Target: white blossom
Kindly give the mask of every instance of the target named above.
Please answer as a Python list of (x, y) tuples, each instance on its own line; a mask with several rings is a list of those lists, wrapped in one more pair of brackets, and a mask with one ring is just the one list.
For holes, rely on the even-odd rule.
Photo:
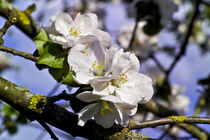
[[(116, 45), (108, 49), (101, 47), (99, 42), (94, 42), (89, 50), (88, 56), (80, 51), (71, 51), (69, 54), (68, 61), (71, 68), (76, 74), (74, 78), (78, 83), (83, 84), (89, 84), (93, 87), (93, 91), (90, 93), (86, 93), (85, 95), (93, 96), (97, 96), (100, 101), (95, 104), (91, 104), (85, 108), (80, 112), (79, 119), (79, 124), (81, 125), (85, 123), (89, 119), (94, 116), (97, 122), (105, 127), (103, 123), (103, 118), (106, 120), (99, 112), (103, 106), (104, 101), (108, 102), (109, 106), (113, 110), (112, 118), (107, 125), (110, 126), (113, 124), (115, 119), (121, 124), (123, 121), (121, 120), (127, 120), (128, 116), (133, 115), (136, 113), (138, 103), (145, 103), (150, 100), (153, 94), (152, 81), (148, 76), (139, 73), (140, 64), (137, 58), (133, 53), (125, 52), (121, 49), (119, 50)], [(95, 117), (95, 114), (100, 114)], [(118, 115), (120, 114), (126, 114), (124, 115)], [(89, 100), (86, 102), (90, 102)]]
[(0, 71), (4, 68), (10, 65), (11, 65), (11, 60), (9, 56), (4, 52), (1, 52), (0, 50)]
[(79, 14), (78, 14), (73, 21), (72, 17), (67, 13), (61, 13), (56, 16), (51, 17), (50, 20), (50, 26), (45, 28), (47, 31), (51, 40), (57, 43), (62, 45), (64, 49), (67, 48), (77, 46), (86, 45), (83, 40), (88, 40), (93, 39), (92, 41), (96, 40), (98, 39), (104, 47), (108, 47), (110, 45), (110, 41), (111, 39), (108, 33), (105, 32), (98, 29), (98, 20), (96, 15), (92, 13), (84, 14), (83, 15)]
[[(159, 35), (150, 36), (144, 33), (143, 28), (146, 23), (146, 22), (143, 21), (138, 23), (137, 28), (133, 45), (133, 53), (134, 51), (136, 55), (139, 56), (139, 55), (145, 57), (149, 54), (148, 53), (154, 50), (154, 46), (157, 44), (158, 37)], [(118, 36), (117, 40), (120, 45), (125, 49), (126, 49), (130, 46), (129, 45), (132, 35), (134, 29), (135, 23), (133, 23), (130, 25), (123, 26)]]
[(112, 126), (113, 125), (115, 121), (122, 125), (126, 126), (128, 118), (130, 115), (134, 115), (136, 113), (137, 109), (137, 105), (128, 104), (121, 101), (119, 97), (111, 95), (106, 96), (102, 95), (97, 95), (93, 94), (90, 92), (82, 92), (84, 93), (80, 93), (77, 97), (81, 100), (85, 102), (93, 102), (94, 100), (94, 103), (88, 105), (81, 110), (78, 115), (78, 125), (83, 126), (86, 122), (88, 120), (94, 117), (95, 121), (99, 124), (103, 126), (104, 128), (108, 128)]
[(172, 110), (173, 109), (176, 110), (179, 114), (183, 114), (188, 111), (189, 107), (190, 101), (189, 97), (188, 97), (184, 95), (181, 94), (185, 91), (185, 87), (183, 86), (179, 86), (181, 85), (174, 84), (173, 86), (172, 84), (171, 91), (171, 95), (169, 97), (169, 101), (167, 102), (163, 100), (159, 99), (160, 100), (156, 100), (162, 105), (168, 107), (170, 106)]
[(188, 111), (190, 102), (190, 100), (187, 96), (180, 94), (183, 93), (185, 91), (185, 87), (183, 86), (182, 86), (175, 84), (176, 85), (172, 85), (172, 95), (171, 95), (169, 100), (170, 100), (171, 105), (172, 109), (174, 109), (178, 111), (178, 112), (182, 114)]

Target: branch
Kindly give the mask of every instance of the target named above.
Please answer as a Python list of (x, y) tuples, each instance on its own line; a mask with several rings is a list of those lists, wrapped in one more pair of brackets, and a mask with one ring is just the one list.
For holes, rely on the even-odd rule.
[[(147, 102), (149, 103), (143, 104), (139, 104), (138, 106), (138, 110), (145, 109), (143, 110), (149, 111), (160, 117), (167, 117), (173, 115), (177, 115), (179, 114), (175, 111), (158, 104), (151, 100), (151, 101)], [(210, 134), (203, 129), (202, 129), (196, 125), (192, 124), (179, 124), (178, 126), (188, 132), (193, 136), (199, 139), (202, 137), (209, 137), (210, 135)]]
[(129, 50), (133, 49), (132, 48), (135, 37), (137, 28), (138, 26), (138, 22), (139, 20), (136, 16), (135, 24), (132, 34), (128, 47)]
[(166, 72), (165, 68), (163, 66), (154, 55), (155, 54), (151, 54), (150, 57), (156, 64), (162, 72)]
[(210, 124), (210, 118), (204, 117), (194, 117), (178, 116), (171, 116), (167, 118), (164, 118), (148, 121), (141, 122), (137, 121), (133, 121), (135, 122), (129, 124), (128, 128), (132, 130), (133, 129), (139, 129), (151, 127), (156, 127), (162, 125), (174, 124), (174, 125), (186, 123), (191, 124)]
[[(23, 12), (14, 8), (15, 14), (16, 16), (14, 17), (18, 20), (17, 21), (15, 24), (16, 26), (28, 36), (31, 38), (33, 38), (37, 35), (39, 31), (36, 24), (34, 19), (30, 16), (30, 13), (34, 11), (32, 10), (35, 10), (35, 5), (31, 5), (33, 6), (29, 6), (29, 8), (24, 11)], [(0, 15), (6, 18), (7, 20), (9, 16), (9, 12), (8, 11), (11, 6), (11, 4), (5, 0), (0, 0)]]
[(41, 121), (37, 120), (45, 129), (50, 135), (53, 140), (59, 140), (50, 128), (46, 123)]
[(3, 27), (0, 31), (0, 37), (1, 41), (0, 39), (0, 44), (3, 44), (3, 39), (2, 38), (5, 34), (10, 26), (14, 24), (14, 22), (15, 24), (17, 20), (15, 16), (15, 12), (14, 12), (13, 8), (8, 8), (8, 19), (5, 23)]
[(6, 47), (2, 45), (0, 45), (0, 51), (2, 51), (13, 54), (14, 55), (16, 55), (22, 57), (26, 59), (28, 59), (35, 62), (38, 60), (38, 57), (36, 57), (29, 53), (21, 51), (16, 51), (15, 49)]
[(210, 6), (210, 2), (206, 0), (202, 0), (202, 3), (206, 5), (206, 6)]
[(108, 129), (104, 129), (103, 127), (96, 124), (94, 120), (90, 120), (84, 125), (86, 126), (81, 127), (77, 125), (78, 121), (78, 117), (75, 113), (70, 112), (63, 108), (55, 104), (48, 104), (47, 98), (45, 96), (32, 94), (26, 89), (20, 86), (18, 86), (0, 77), (0, 99), (9, 104), (17, 110), (19, 111), (31, 120), (39, 120), (49, 124), (74, 136), (79, 136), (90, 139), (101, 139), (105, 137), (105, 136), (109, 136), (113, 134), (122, 130), (121, 126), (116, 125)]
[(194, 0), (195, 2), (195, 9), (189, 25), (188, 30), (185, 37), (183, 42), (180, 46), (180, 51), (173, 62), (169, 68), (166, 72), (166, 79), (171, 72), (177, 63), (181, 58), (184, 54), (185, 56), (186, 49), (190, 35), (191, 35), (194, 23), (194, 22), (196, 18), (199, 13), (199, 6), (201, 1), (199, 0)]

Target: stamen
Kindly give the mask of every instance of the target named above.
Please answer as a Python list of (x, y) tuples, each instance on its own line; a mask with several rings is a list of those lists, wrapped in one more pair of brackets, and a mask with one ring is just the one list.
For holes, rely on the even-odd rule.
[(125, 73), (121, 73), (120, 77), (116, 79), (111, 80), (111, 84), (114, 86), (119, 87), (124, 84), (128, 81), (127, 79), (127, 75)]
[(72, 26), (69, 31), (71, 36), (77, 37), (81, 32), (80, 28), (78, 27)]
[(105, 115), (105, 111), (106, 112), (108, 116), (110, 112), (111, 114), (113, 111), (109, 106), (107, 102), (108, 101), (102, 101), (101, 104), (102, 102), (102, 107), (100, 113), (103, 117)]
[(94, 75), (98, 76), (102, 76), (104, 72), (103, 71), (103, 66), (104, 64), (102, 59), (100, 63), (96, 61), (93, 62), (92, 67), (94, 71)]

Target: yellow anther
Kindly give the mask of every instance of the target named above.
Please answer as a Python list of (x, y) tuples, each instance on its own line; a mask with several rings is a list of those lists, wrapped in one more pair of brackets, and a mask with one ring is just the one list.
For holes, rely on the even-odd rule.
[(79, 52), (83, 52), (81, 53), (86, 54), (88, 57), (88, 53), (87, 50), (83, 50)]
[(102, 101), (101, 104), (102, 102), (102, 107), (100, 113), (103, 117), (105, 115), (105, 111), (106, 112), (108, 116), (110, 112), (111, 114), (113, 111), (109, 106), (107, 102), (108, 101)]
[(92, 65), (92, 67), (94, 71), (94, 75), (98, 76), (102, 76), (103, 74), (103, 66), (104, 64), (102, 59), (101, 62), (94, 61)]
[(71, 36), (77, 37), (80, 33), (81, 34), (80, 28), (78, 27), (72, 26), (69, 31)]
[(119, 87), (124, 84), (128, 81), (127, 79), (127, 75), (125, 73), (121, 73), (120, 77), (116, 79), (111, 80), (111, 84), (114, 86)]

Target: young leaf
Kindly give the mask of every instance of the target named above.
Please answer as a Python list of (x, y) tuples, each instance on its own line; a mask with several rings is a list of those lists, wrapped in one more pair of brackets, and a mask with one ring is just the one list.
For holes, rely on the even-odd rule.
[(49, 41), (48, 35), (47, 34), (43, 28), (38, 35), (33, 39), (35, 44), (36, 44), (38, 50), (38, 54), (41, 55), (43, 53), (44, 49), (44, 45), (45, 45), (47, 41)]
[(43, 52), (39, 58), (37, 62), (37, 64), (44, 64), (51, 67), (56, 68), (63, 68), (64, 64), (64, 61), (67, 56), (67, 52), (66, 51), (62, 49), (60, 45), (52, 42), (46, 42), (44, 46), (44, 48)]

